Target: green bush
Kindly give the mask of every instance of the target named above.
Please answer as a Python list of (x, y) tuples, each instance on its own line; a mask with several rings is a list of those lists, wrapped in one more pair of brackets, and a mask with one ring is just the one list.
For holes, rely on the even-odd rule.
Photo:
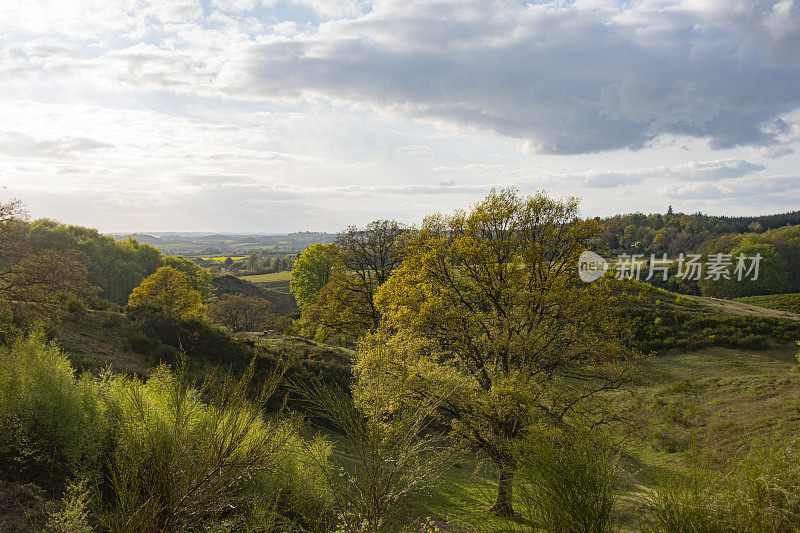
[(614, 530), (615, 521), (616, 491), (618, 484), (617, 460), (609, 449), (583, 432), (571, 431), (564, 435), (555, 437), (539, 433), (530, 436), (518, 449), (517, 498), (517, 508), (528, 522), (547, 531), (567, 531), (579, 533), (600, 533)]
[(316, 387), (298, 383), (296, 390), (305, 401), (307, 410), (312, 416), (325, 421), (338, 432), (352, 454), (352, 460), (347, 469), (330, 463), (323, 471), (324, 477), (318, 479), (328, 492), (337, 513), (336, 533), (376, 533), (401, 531), (402, 522), (415, 496), (420, 496), (437, 483), (447, 461), (448, 452), (435, 436), (424, 434), (436, 405), (424, 403), (396, 415), (391, 422), (384, 421), (381, 409), (357, 406), (350, 395), (318, 383)]
[[(303, 519), (298, 510), (314, 508), (313, 490), (307, 490), (297, 470), (287, 470), (287, 465), (307, 465), (301, 460), (293, 460), (300, 440), (295, 427), (289, 423), (264, 420), (262, 408), (278, 379), (269, 380), (255, 404), (247, 400), (253, 366), (241, 379), (221, 375), (197, 389), (182, 370), (176, 375), (161, 366), (145, 383), (135, 379), (118, 378), (110, 392), (109, 403), (117, 444), (110, 468), (110, 483), (113, 495), (101, 513), (100, 522), (110, 531), (175, 531), (192, 530), (211, 523), (228, 523), (230, 527), (239, 528), (254, 522), (273, 524), (284, 519), (297, 521)], [(291, 503), (279, 509), (278, 503)], [(295, 476), (290, 481), (282, 474)], [(315, 508), (325, 508), (320, 502)]]
[(49, 517), (47, 524), (48, 530), (57, 533), (92, 533), (94, 530), (89, 523), (89, 505), (91, 498), (85, 478), (69, 485), (62, 501), (60, 509)]
[(60, 510), (50, 516), (48, 528), (57, 531), (83, 531), (98, 525), (108, 531), (182, 531), (214, 528), (224, 530), (264, 530), (305, 528), (332, 523), (328, 493), (322, 481), (330, 448), (321, 438), (307, 445), (295, 420), (265, 420), (263, 407), (278, 382), (279, 374), (267, 376), (259, 394), (252, 395), (253, 364), (238, 379), (221, 373), (211, 375), (201, 386), (189, 380), (183, 366), (177, 374), (162, 366), (145, 382), (108, 373), (97, 379), (76, 378), (67, 358), (39, 332), (20, 340), (0, 354), (0, 474), (5, 477), (17, 476), (21, 482), (46, 482), (56, 490), (71, 479)]
[(101, 458), (108, 428), (104, 415), (104, 407), (95, 384), (87, 378), (77, 378), (68, 360), (54, 344), (46, 342), (44, 333), (37, 331), (28, 337), (18, 339), (11, 348), (0, 352), (0, 468), (7, 474), (15, 472), (48, 483), (52, 483), (85, 470), (96, 470)]
[[(159, 343), (175, 349), (170, 353), (176, 354), (182, 351), (189, 360), (198, 360), (219, 364), (232, 365), (240, 369), (244, 368), (254, 355), (254, 351), (244, 343), (240, 343), (223, 328), (213, 325), (202, 319), (196, 318), (184, 319), (168, 316), (154, 309), (141, 308), (129, 310), (129, 314), (140, 332), (141, 339), (132, 338), (129, 342), (138, 343), (139, 349), (153, 353)], [(174, 359), (163, 362), (173, 363)]]

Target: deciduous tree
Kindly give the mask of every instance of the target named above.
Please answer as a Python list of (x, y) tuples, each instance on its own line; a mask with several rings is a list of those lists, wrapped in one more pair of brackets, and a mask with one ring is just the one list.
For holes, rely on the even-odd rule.
[(166, 314), (178, 317), (184, 318), (201, 316), (204, 309), (200, 293), (189, 286), (183, 273), (170, 266), (164, 266), (157, 270), (134, 289), (127, 304), (132, 307), (152, 307), (160, 310)]
[(335, 244), (339, 251), (336, 261), (332, 267), (328, 282), (313, 301), (304, 307), (301, 322), (305, 330), (313, 330), (319, 325), (351, 339), (356, 339), (365, 332), (377, 329), (381, 318), (380, 311), (375, 304), (374, 297), (378, 288), (389, 279), (391, 274), (401, 261), (401, 253), (397, 246), (397, 238), (405, 232), (405, 228), (396, 221), (379, 220), (371, 223), (362, 229), (351, 227), (338, 237)]
[(235, 332), (244, 331), (255, 331), (263, 327), (264, 323), (272, 316), (272, 307), (269, 302), (261, 298), (234, 293), (227, 293), (219, 296), (209, 304), (207, 312), (211, 320), (226, 327)]
[(576, 276), (580, 252), (595, 248), (601, 233), (597, 221), (580, 219), (577, 199), (553, 200), (542, 194), (522, 198), (513, 189), (493, 193), (467, 213), (430, 216), (404, 240), (404, 262), (379, 290), (375, 302), (383, 316), (380, 331), (363, 341), (363, 356), (358, 365), (358, 395), (361, 402), (375, 402), (371, 395), (375, 379), (393, 384), (393, 409), (405, 409), (408, 402), (436, 398), (442, 403), (441, 411), (456, 438), (483, 451), (496, 465), (500, 473), (494, 512), (505, 515), (512, 513), (512, 485), (516, 466), (512, 448), (533, 424), (562, 424), (582, 417), (591, 425), (612, 417), (614, 412), (599, 410), (601, 392), (618, 387), (625, 379), (625, 366), (619, 363), (633, 354), (621, 341), (625, 332), (612, 313), (613, 279), (584, 284)]
[(86, 296), (96, 293), (96, 288), (87, 282), (87, 268), (76, 259), (75, 252), (50, 249), (43, 249), (33, 253), (28, 245), (27, 236), (29, 226), (23, 209), (18, 201), (0, 203), (0, 301), (4, 301), (16, 308), (36, 308), (36, 315), (44, 314), (51, 315), (61, 296), (68, 294)]
[(321, 244), (317, 243), (306, 248), (294, 264), (291, 273), (292, 278), (289, 286), (299, 306), (303, 307), (312, 301), (329, 280), (332, 268), (337, 256), (338, 250), (334, 244)]
[(165, 258), (166, 265), (171, 266), (183, 274), (189, 287), (199, 292), (203, 303), (207, 303), (211, 296), (211, 285), (210, 287), (211, 276), (210, 272), (191, 261), (181, 256), (169, 256)]

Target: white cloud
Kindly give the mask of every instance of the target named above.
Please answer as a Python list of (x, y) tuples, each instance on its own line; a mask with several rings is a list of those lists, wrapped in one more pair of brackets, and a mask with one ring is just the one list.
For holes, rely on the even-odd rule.
[(432, 154), (433, 150), (429, 146), (419, 145), (410, 145), (396, 148), (396, 152), (402, 154)]
[(119, 229), (231, 229), (261, 231), (310, 228), (333, 229), (386, 216), (413, 221), (429, 212), (461, 207), (479, 199), (489, 188), (515, 185), (525, 192), (546, 188), (555, 195), (578, 194), (595, 213), (663, 208), (666, 201), (681, 200), (694, 209), (782, 209), (798, 200), (792, 179), (800, 162), (800, 17), (796, 0), (561, 1), (524, 3), (501, 0), (350, 0), (343, 2), (328, 0), (88, 0), (84, 2), (33, 1), (0, 4), (0, 176), (8, 194), (22, 196), (36, 216), (55, 216), (108, 228), (105, 216)]

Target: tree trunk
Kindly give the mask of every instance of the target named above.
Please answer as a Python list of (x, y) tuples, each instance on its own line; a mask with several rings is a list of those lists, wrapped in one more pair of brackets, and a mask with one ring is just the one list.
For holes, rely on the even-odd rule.
[(514, 470), (513, 466), (506, 465), (500, 469), (497, 494), (495, 503), (489, 509), (489, 511), (499, 516), (510, 517), (514, 515), (513, 506), (513, 482)]

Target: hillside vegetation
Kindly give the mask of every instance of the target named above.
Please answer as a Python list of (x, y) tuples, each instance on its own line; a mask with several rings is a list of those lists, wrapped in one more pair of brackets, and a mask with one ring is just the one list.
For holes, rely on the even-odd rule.
[[(0, 529), (13, 531), (307, 531), (324, 533), (579, 531), (792, 531), (800, 526), (800, 469), (797, 455), (800, 425), (800, 320), (793, 293), (722, 299), (704, 282), (683, 293), (611, 275), (588, 285), (575, 279), (579, 253), (608, 237), (608, 226), (578, 217), (577, 200), (493, 192), (472, 210), (430, 218), (418, 229), (383, 220), (338, 234), (334, 243), (309, 247), (293, 260), (293, 272), (236, 277), (230, 264), (225, 275), (135, 241), (116, 242), (91, 230), (45, 221), (30, 222), (15, 204), (0, 208), (0, 388)], [(667, 214), (652, 238), (695, 223), (702, 229), (698, 250), (773, 249), (772, 272), (791, 285), (794, 226), (772, 227), (794, 215), (748, 221)], [(108, 284), (122, 271), (127, 284)]]

